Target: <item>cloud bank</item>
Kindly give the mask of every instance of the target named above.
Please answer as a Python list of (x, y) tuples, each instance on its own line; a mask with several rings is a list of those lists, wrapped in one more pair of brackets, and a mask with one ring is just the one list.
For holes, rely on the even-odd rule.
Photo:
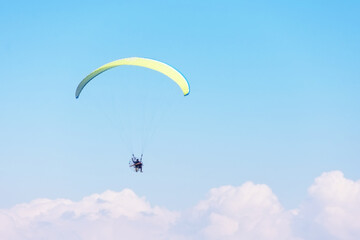
[(200, 201), (192, 208), (183, 212), (178, 212), (152, 205), (144, 198), (137, 196), (131, 189), (125, 189), (120, 192), (109, 191), (99, 194), (88, 196), (77, 202), (66, 199), (37, 199), (29, 203), (16, 205), (12, 208), (0, 210), (0, 239), (19, 240), (27, 239), (31, 240), (46, 239), (139, 239), (155, 240), (168, 239), (173, 240), (196, 239), (213, 240), (220, 239), (224, 240), (243, 239), (271, 240), (332, 239), (351, 240), (360, 239), (360, 181), (353, 181), (345, 178), (341, 171), (326, 172), (318, 177), (308, 189), (308, 198), (296, 209), (287, 210), (283, 208), (275, 195), (267, 185), (247, 182), (240, 186), (224, 186), (210, 190), (206, 198)]

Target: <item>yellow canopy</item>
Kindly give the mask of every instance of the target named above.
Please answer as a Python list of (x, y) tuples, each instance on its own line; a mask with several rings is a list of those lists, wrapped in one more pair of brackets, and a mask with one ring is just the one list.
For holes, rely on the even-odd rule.
[(79, 84), (76, 90), (75, 95), (77, 99), (85, 85), (98, 75), (105, 71), (118, 66), (125, 65), (130, 65), (139, 66), (155, 70), (169, 77), (180, 87), (183, 92), (184, 96), (188, 95), (190, 91), (188, 82), (183, 75), (172, 67), (164, 63), (154, 60), (145, 58), (135, 57), (125, 58), (114, 61), (106, 64), (97, 69), (84, 78)]

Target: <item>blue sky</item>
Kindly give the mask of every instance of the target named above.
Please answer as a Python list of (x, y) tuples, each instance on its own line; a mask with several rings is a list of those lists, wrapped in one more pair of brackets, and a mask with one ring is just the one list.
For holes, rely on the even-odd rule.
[[(240, 185), (247, 181), (268, 184), (286, 208), (296, 207), (306, 195), (306, 190), (317, 176), (327, 171), (340, 170), (350, 179), (359, 179), (360, 104), (360, 31), (359, 2), (355, 1), (214, 1), (82, 1), (74, 2), (19, 1), (3, 3), (0, 12), (0, 69), (2, 73), (0, 79), (0, 146), (0, 190), (5, 197), (0, 199), (0, 209), (41, 197), (79, 199), (87, 195), (109, 189), (116, 191), (129, 188), (154, 203), (172, 209), (183, 209), (191, 206), (211, 188), (226, 185)], [(141, 175), (130, 172), (127, 166), (129, 156), (108, 124), (107, 119), (81, 107), (83, 103), (74, 99), (75, 87), (89, 72), (110, 61), (131, 56), (147, 57), (163, 61), (179, 69), (187, 78), (191, 86), (191, 94), (177, 103), (177, 109), (168, 117), (174, 124), (165, 121), (153, 141), (145, 159), (145, 173)], [(127, 75), (155, 78), (157, 74), (139, 70), (126, 72)], [(120, 70), (106, 76), (122, 75)]]

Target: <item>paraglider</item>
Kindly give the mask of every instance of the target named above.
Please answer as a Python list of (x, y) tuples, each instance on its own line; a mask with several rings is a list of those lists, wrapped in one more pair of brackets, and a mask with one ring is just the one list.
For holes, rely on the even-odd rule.
[(134, 154), (132, 154), (132, 158), (130, 162), (129, 163), (129, 167), (131, 168), (133, 167), (136, 172), (141, 171), (139, 172), (143, 172), (142, 168), (143, 166), (142, 160), (143, 154), (141, 154), (141, 158), (140, 159), (136, 158)]
[[(92, 80), (102, 73), (110, 69), (120, 66), (137, 66), (146, 68), (154, 70), (163, 74), (169, 78), (176, 83), (176, 84), (181, 90), (184, 96), (187, 96), (190, 92), (189, 84), (186, 79), (179, 71), (172, 67), (162, 62), (151, 59), (146, 58), (134, 57), (130, 57), (117, 60), (106, 64), (100, 67), (89, 74), (78, 84), (75, 94), (75, 97), (78, 98), (86, 85)], [(136, 158), (133, 153), (131, 160), (129, 164), (130, 167), (135, 169), (135, 172), (143, 172), (142, 166), (143, 167), (142, 159), (143, 155), (142, 153), (140, 159)], [(156, 89), (154, 88), (152, 93), (156, 93)]]

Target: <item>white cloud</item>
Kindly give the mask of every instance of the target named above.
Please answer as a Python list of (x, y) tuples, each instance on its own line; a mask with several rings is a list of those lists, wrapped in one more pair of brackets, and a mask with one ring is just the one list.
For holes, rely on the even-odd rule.
[(248, 182), (239, 187), (225, 186), (211, 190), (207, 199), (199, 203), (195, 208), (195, 212), (203, 222), (208, 223), (200, 230), (206, 239), (275, 239), (279, 240), (284, 239), (295, 239), (292, 235), (290, 225), (293, 214), (284, 210), (276, 197), (268, 186), (264, 185), (258, 185)]
[(181, 213), (151, 205), (146, 199), (138, 196), (132, 190), (126, 189), (120, 192), (107, 191), (101, 194), (95, 194), (88, 196), (77, 202), (66, 199), (37, 199), (29, 203), (16, 205), (12, 208), (0, 210), (0, 239), (12, 240), (33, 239), (136, 239), (159, 240), (163, 239), (178, 240), (202, 239), (211, 240), (219, 239), (226, 240), (240, 239), (255, 240), (328, 239), (351, 240), (360, 239), (360, 181), (353, 181), (345, 178), (340, 171), (325, 173), (318, 177), (309, 189), (308, 199), (297, 209), (287, 210), (282, 207), (275, 195), (267, 185), (247, 182), (240, 186), (224, 186), (210, 190), (207, 197), (202, 200), (191, 209)]
[(132, 190), (126, 189), (120, 192), (107, 191), (101, 194), (96, 194), (83, 198), (79, 203), (64, 199), (51, 200), (47, 199), (38, 199), (26, 204), (20, 204), (8, 210), (4, 210), (0, 212), (0, 226), (5, 226), (0, 229), (0, 239), (91, 239), (119, 239), (119, 236), (129, 239), (166, 239), (164, 234), (175, 221), (178, 216), (178, 213), (157, 207), (152, 207), (145, 199), (138, 197)]
[(360, 239), (360, 181), (353, 181), (345, 178), (342, 172), (338, 171), (331, 171), (333, 172), (323, 173), (320, 177), (316, 178), (314, 183), (309, 189), (309, 200), (304, 203), (300, 209), (300, 214), (298, 224), (302, 232), (307, 232), (307, 239), (331, 239), (352, 240), (356, 240)]

